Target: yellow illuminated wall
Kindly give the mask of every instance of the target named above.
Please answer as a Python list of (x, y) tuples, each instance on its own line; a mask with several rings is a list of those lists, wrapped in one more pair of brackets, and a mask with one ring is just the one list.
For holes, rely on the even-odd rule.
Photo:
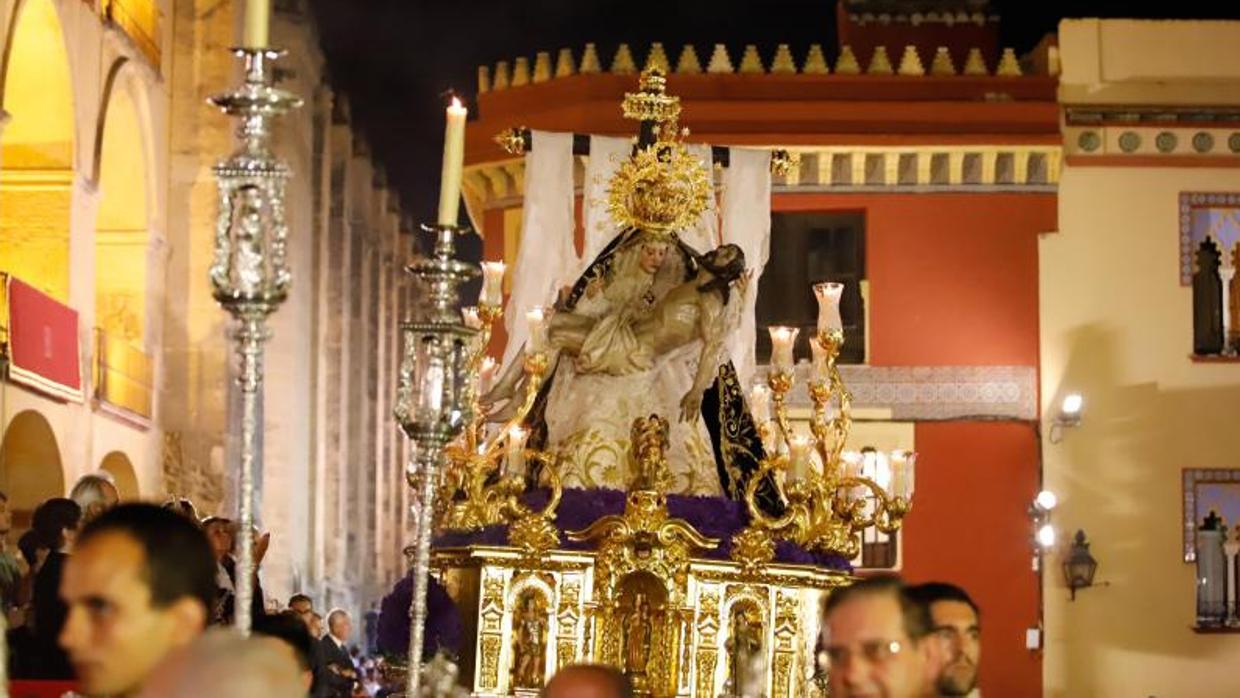
[(137, 108), (128, 91), (118, 85), (113, 91), (106, 117), (100, 163), (100, 201), (96, 226), (96, 324), (114, 338), (125, 338), (138, 345), (143, 340), (147, 259), (147, 183), (142, 133)]
[(62, 301), (68, 300), (68, 244), (73, 173), (73, 97), (68, 60), (58, 16), (52, 0), (25, 0), (18, 16), (5, 77), (3, 104), (11, 119), (0, 138), (4, 168), (0, 175), (0, 269), (12, 273)]

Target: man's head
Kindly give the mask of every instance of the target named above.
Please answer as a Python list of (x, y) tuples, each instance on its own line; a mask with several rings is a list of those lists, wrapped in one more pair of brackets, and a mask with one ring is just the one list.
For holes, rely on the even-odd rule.
[(257, 619), (254, 625), (254, 634), (274, 643), (277, 648), (295, 661), (300, 670), (304, 691), (308, 692), (313, 682), (313, 666), (314, 644), (306, 624), (300, 615), (290, 609), (282, 613), (267, 615)]
[(832, 698), (916, 698), (921, 695), (928, 663), (939, 659), (929, 656), (931, 643), (923, 642), (929, 631), (929, 621), (924, 608), (914, 603), (897, 577), (879, 577), (861, 581), (851, 586), (832, 592), (826, 604), (823, 641), (830, 666), (829, 673)]
[(327, 625), (329, 633), (341, 642), (347, 641), (351, 635), (352, 629), (351, 620), (347, 612), (341, 609), (334, 609), (328, 614), (327, 621)]
[(235, 525), (228, 519), (216, 516), (212, 516), (202, 520), (202, 528), (210, 545), (215, 560), (221, 560), (233, 551), (235, 539)]
[(82, 511), (79, 505), (71, 499), (63, 498), (53, 498), (42, 503), (33, 513), (32, 528), (36, 532), (39, 545), (53, 551), (59, 550), (73, 544), (82, 519)]
[(79, 479), (70, 492), (70, 496), (82, 509), (84, 522), (89, 522), (103, 512), (117, 505), (119, 501), (119, 494), (117, 488), (105, 471), (99, 473), (86, 475)]
[(300, 617), (304, 619), (308, 619), (309, 615), (313, 610), (313, 603), (311, 597), (301, 593), (291, 596), (288, 603), (288, 609), (294, 612)]
[(159, 662), (172, 651), (191, 643), (204, 629), (215, 594), (215, 563), (205, 536), (192, 521), (172, 511), (148, 504), (125, 504), (106, 511), (83, 529), (73, 554), (66, 563), (60, 591), (69, 611), (59, 641), (68, 653), (85, 693), (126, 696), (136, 693)]
[(908, 588), (908, 594), (919, 604), (925, 608), (930, 617), (932, 633), (941, 639), (947, 649), (945, 663), (934, 679), (934, 687), (938, 696), (966, 696), (976, 687), (978, 677), (980, 654), (980, 613), (978, 607), (964, 589), (953, 584), (938, 582), (931, 582)]
[(312, 637), (317, 638), (322, 637), (323, 631), (323, 620), (321, 615), (312, 611), (309, 615), (307, 623), (307, 626)]
[(634, 694), (632, 684), (628, 677), (611, 667), (599, 665), (582, 664), (565, 667), (553, 676), (540, 694), (542, 698), (631, 698)]
[(209, 632), (198, 641), (176, 652), (158, 667), (140, 694), (140, 698), (206, 698), (256, 696), (267, 698), (304, 698), (307, 694), (302, 673), (296, 662), (282, 644), (267, 637), (242, 638), (230, 630), (220, 629)]

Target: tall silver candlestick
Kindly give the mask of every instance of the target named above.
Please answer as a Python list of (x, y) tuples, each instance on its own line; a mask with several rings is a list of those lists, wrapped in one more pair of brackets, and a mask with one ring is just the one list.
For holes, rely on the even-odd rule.
[(406, 473), (408, 484), (414, 491), (415, 535), (410, 557), (413, 593), (410, 611), (410, 637), (406, 697), (418, 697), (421, 679), (421, 656), (426, 620), (426, 597), (436, 489), (442, 468), (443, 449), (472, 419), (472, 377), (468, 375), (467, 365), (476, 330), (465, 325), (458, 308), (460, 284), (480, 274), (478, 266), (455, 259), (455, 236), (467, 230), (449, 225), (423, 225), (423, 229), (436, 235), (433, 254), (419, 257), (407, 267), (424, 299), (414, 320), (401, 325), (404, 344), (395, 411), (395, 416), (414, 447)]
[(287, 228), (284, 215), (285, 186), (291, 170), (270, 149), (273, 119), (303, 104), (301, 98), (275, 87), (270, 63), (282, 55), (279, 50), (242, 48), (232, 50), (244, 63), (244, 81), (236, 90), (210, 98), (210, 103), (239, 120), (237, 151), (213, 167), (219, 190), (219, 207), (214, 240), (214, 258), (209, 274), (215, 300), (234, 317), (234, 337), (240, 362), (238, 381), (242, 398), (241, 415), (229, 415), (231, 428), (240, 420), (240, 465), (238, 475), (238, 518), (234, 624), (244, 635), (250, 632), (254, 569), (252, 532), (256, 498), (261, 497), (261, 485), (255, 481), (255, 465), (262, 462), (259, 438), (264, 424), (260, 401), (263, 379), (263, 345), (269, 335), (265, 320), (286, 298), (291, 278), (286, 262)]

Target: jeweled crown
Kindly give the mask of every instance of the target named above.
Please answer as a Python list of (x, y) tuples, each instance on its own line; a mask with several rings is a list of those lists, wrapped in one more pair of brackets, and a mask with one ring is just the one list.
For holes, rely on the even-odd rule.
[(626, 93), (623, 108), (625, 117), (653, 123), (655, 141), (637, 149), (617, 170), (608, 187), (608, 211), (620, 228), (637, 228), (658, 234), (667, 234), (693, 226), (707, 208), (713, 192), (713, 183), (708, 165), (692, 154), (682, 140), (687, 131), (678, 131), (677, 120), (680, 110), (679, 99), (666, 93), (666, 79), (659, 69), (648, 69), (641, 74), (639, 93)]

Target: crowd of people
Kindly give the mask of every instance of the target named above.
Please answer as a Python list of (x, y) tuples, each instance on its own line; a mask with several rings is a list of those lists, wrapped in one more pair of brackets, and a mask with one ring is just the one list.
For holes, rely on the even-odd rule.
[[(237, 527), (224, 517), (199, 518), (191, 502), (181, 499), (164, 504), (119, 504), (116, 489), (104, 475), (90, 475), (79, 481), (68, 498), (51, 498), (34, 509), (30, 529), (19, 538), (16, 553), (7, 545), (13, 523), (6, 496), (0, 492), (0, 599), (7, 622), (9, 676), (15, 679), (73, 680), (87, 696), (278, 696), (324, 698), (372, 698), (393, 692), (383, 685), (381, 660), (365, 658), (353, 638), (352, 618), (340, 608), (321, 615), (307, 594), (295, 594), (285, 607), (265, 603), (257, 570), (254, 576), (254, 598), (249, 610), (254, 634), (248, 640), (231, 632), (235, 609)], [(257, 569), (271, 539), (253, 530), (249, 538)]]
[[(6, 497), (0, 493), (0, 592), (9, 625), (10, 675), (17, 678), (73, 679), (86, 696), (189, 698), (222, 696), (278, 698), (351, 698), (400, 695), (401, 686), (384, 686), (376, 661), (360, 659), (349, 614), (338, 608), (319, 615), (310, 596), (296, 593), (282, 609), (267, 609), (259, 590), (250, 609), (253, 633), (247, 639), (229, 630), (235, 612), (237, 527), (224, 518), (199, 519), (190, 502), (117, 504), (115, 488), (103, 477), (87, 476), (68, 498), (49, 499), (34, 511), (31, 529), (19, 539), (15, 554), (6, 541), (13, 524)], [(818, 661), (833, 698), (975, 698), (980, 656), (980, 611), (964, 589), (943, 582), (908, 586), (896, 577), (871, 577), (832, 592), (825, 605)], [(634, 693), (625, 675), (609, 667), (575, 664), (553, 676), (542, 693), (548, 698), (626, 698)], [(249, 532), (256, 562), (263, 558), (270, 536)]]

